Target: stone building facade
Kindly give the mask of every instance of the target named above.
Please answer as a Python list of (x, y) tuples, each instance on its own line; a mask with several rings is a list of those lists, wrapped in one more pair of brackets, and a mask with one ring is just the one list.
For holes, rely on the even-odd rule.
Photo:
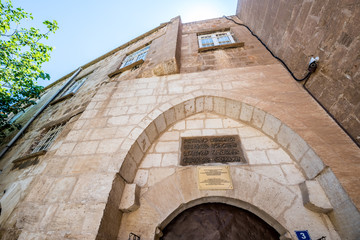
[(359, 51), (360, 41), (359, 36), (360, 28), (358, 23), (360, 19), (360, 2), (356, 0), (342, 1), (329, 0), (323, 1), (312, 0), (290, 1), (274, 0), (238, 0), (237, 16), (246, 24), (280, 57), (285, 61), (298, 76), (305, 74), (306, 66), (312, 56), (319, 56), (320, 62), (318, 72), (305, 85), (314, 96), (344, 128), (360, 147), (360, 81), (359, 68), (360, 64)]
[[(297, 234), (306, 233), (313, 239), (359, 239), (360, 214), (358, 209), (360, 204), (358, 181), (360, 149), (309, 95), (245, 28), (223, 18), (184, 23), (177, 17), (81, 67), (48, 87), (42, 101), (50, 103), (29, 126), (23, 134), (1, 159), (0, 191), (5, 191), (1, 199), (1, 239), (128, 239), (131, 232), (143, 239), (166, 239), (166, 230), (182, 212), (207, 203), (219, 203), (245, 210), (256, 216), (277, 233), (279, 239), (297, 239)], [(230, 161), (183, 164), (184, 139), (197, 139), (201, 137), (239, 138), (243, 161)], [(232, 186), (221, 190), (211, 185), (207, 190), (200, 187), (199, 171), (214, 168), (226, 169)], [(18, 121), (25, 121), (31, 113), (26, 113)], [(242, 22), (235, 16), (231, 16), (235, 21)], [(8, 133), (10, 139), (15, 133)], [(32, 111), (40, 108), (40, 103)]]

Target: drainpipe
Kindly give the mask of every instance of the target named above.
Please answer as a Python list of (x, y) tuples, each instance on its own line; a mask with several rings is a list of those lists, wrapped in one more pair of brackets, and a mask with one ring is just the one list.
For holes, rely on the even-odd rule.
[(5, 147), (1, 152), (0, 155), (0, 160), (7, 151), (17, 140), (29, 126), (36, 118), (39, 114), (40, 115), (43, 111), (49, 104), (51, 102), (58, 96), (61, 91), (69, 85), (80, 72), (82, 69), (80, 66), (76, 71), (70, 78), (70, 79), (66, 81), (64, 85), (44, 104), (31, 118), (20, 130)]

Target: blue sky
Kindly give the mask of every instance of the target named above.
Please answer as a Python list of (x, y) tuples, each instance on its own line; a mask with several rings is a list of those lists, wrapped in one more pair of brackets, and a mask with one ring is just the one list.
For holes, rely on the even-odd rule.
[(183, 22), (188, 22), (218, 17), (225, 15), (235, 15), (237, 0), (180, 0), (176, 1), (164, 0), (135, 0), (131, 1), (119, 0), (63, 0), (59, 1), (47, 0), (12, 0), (14, 7), (22, 7), (24, 10), (33, 14), (34, 20), (27, 24), (41, 29), (43, 20), (56, 20), (61, 28), (44, 43), (56, 47), (51, 54), (51, 60), (43, 65), (43, 69), (51, 75), (51, 81), (39, 81), (39, 84), (45, 86), (58, 79), (79, 67), (123, 44), (138, 36), (179, 15), (181, 16)]

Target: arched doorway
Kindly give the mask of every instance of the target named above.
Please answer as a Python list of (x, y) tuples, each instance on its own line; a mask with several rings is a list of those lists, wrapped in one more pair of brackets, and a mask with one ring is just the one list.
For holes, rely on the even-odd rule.
[(219, 240), (223, 239), (232, 240), (261, 240), (265, 239), (272, 240), (279, 240), (280, 235), (277, 231), (260, 218), (248, 211), (229, 205), (221, 203), (206, 203), (195, 206), (184, 211), (174, 218), (163, 230), (163, 236), (159, 239), (164, 240), (188, 240), (192, 239), (211, 240)]

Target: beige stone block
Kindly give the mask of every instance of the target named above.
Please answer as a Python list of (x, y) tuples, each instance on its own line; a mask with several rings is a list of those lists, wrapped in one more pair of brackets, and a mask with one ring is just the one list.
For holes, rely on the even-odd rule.
[[(264, 211), (275, 219), (282, 215), (284, 211), (293, 205), (294, 198), (296, 200), (297, 195), (289, 189), (278, 183), (270, 178), (262, 175), (258, 182), (258, 188), (256, 191), (252, 201), (252, 204)], [(266, 173), (266, 171), (263, 172)], [(266, 199), (266, 201), (263, 200)]]
[(212, 136), (217, 134), (215, 129), (204, 129), (200, 132), (202, 132), (202, 136)]
[(178, 131), (170, 131), (172, 132), (167, 132), (163, 133), (159, 139), (159, 141), (170, 141), (179, 140), (180, 135)]
[(231, 167), (230, 170), (233, 183), (234, 191), (234, 198), (242, 200), (242, 201), (251, 203), (254, 195), (257, 194), (258, 184), (259, 180), (261, 179), (261, 175), (258, 174), (239, 167)]
[(214, 107), (213, 111), (218, 114), (222, 115), (226, 115), (226, 108), (225, 99), (223, 98), (218, 97), (214, 97)]
[(147, 168), (156, 167), (160, 167), (162, 156), (162, 154), (146, 154), (143, 160), (140, 165), (140, 168)]
[(226, 116), (227, 116), (234, 119), (239, 119), (240, 115), (241, 108), (241, 104), (240, 102), (228, 99), (226, 99)]
[(266, 151), (268, 157), (271, 163), (274, 164), (292, 163), (293, 161), (289, 155), (281, 148), (277, 149), (270, 149)]
[[(59, 232), (64, 231), (65, 228), (68, 233), (79, 233), (81, 232), (84, 220), (86, 218), (87, 206), (83, 204), (79, 203), (80, 204), (60, 204), (60, 205), (53, 218), (50, 224), (48, 225), (47, 230), (53, 232)], [(68, 220), (71, 219), (71, 221)]]
[(237, 128), (244, 127), (244, 125), (239, 122), (229, 118), (226, 118), (222, 120), (223, 122), (223, 127), (226, 128)]
[(99, 145), (97, 149), (97, 153), (113, 153), (117, 151), (120, 147), (124, 139), (120, 138), (121, 139), (107, 139), (100, 141)]
[(122, 106), (124, 107), (119, 107), (111, 108), (109, 109), (108, 116), (121, 116), (126, 115), (127, 112), (129, 108), (128, 106)]
[(159, 115), (154, 121), (154, 122), (158, 132), (159, 133), (163, 132), (167, 127), (165, 120), (165, 118), (163, 114)]
[(157, 101), (157, 97), (155, 96), (146, 96), (142, 97), (139, 97), (138, 102), (138, 104), (155, 104)]
[(185, 107), (183, 103), (179, 104), (174, 107), (176, 119), (177, 121), (179, 120), (183, 120), (185, 117)]
[(312, 149), (309, 149), (302, 158), (300, 162), (300, 165), (303, 169), (308, 179), (312, 179), (316, 177), (325, 167), (324, 163), (323, 162), (316, 154)]
[(99, 141), (87, 141), (85, 142), (81, 142), (76, 145), (72, 153), (72, 155), (79, 155), (94, 154), (96, 151), (99, 144)]
[(82, 140), (84, 137), (89, 131), (87, 130), (81, 130), (75, 131), (77, 130), (73, 130), (69, 132), (65, 139), (68, 142), (72, 142)]
[(179, 142), (177, 141), (169, 141), (167, 142), (159, 142), (157, 143), (155, 148), (156, 152), (160, 153), (164, 153), (177, 152), (179, 151)]
[(143, 131), (143, 129), (138, 127), (136, 127), (132, 129), (128, 137), (129, 139), (136, 140), (138, 139), (140, 135)]
[(304, 155), (307, 151), (308, 151), (309, 147), (307, 144), (299, 135), (295, 134), (294, 134), (292, 139), (289, 145), (288, 149), (289, 151), (293, 156), (296, 161), (299, 161)]
[(178, 82), (173, 82), (175, 83), (170, 83), (168, 88), (169, 90), (169, 94), (176, 94), (183, 93), (184, 91), (182, 84)]
[(179, 161), (179, 154), (171, 153), (165, 153), (167, 154), (163, 154), (163, 156), (161, 164), (162, 167), (175, 166), (177, 166)]
[(229, 129), (216, 129), (216, 133), (219, 135), (237, 135), (238, 133), (237, 129), (236, 128), (233, 128)]
[(98, 226), (100, 226), (100, 223), (103, 216), (105, 207), (105, 203), (99, 203), (101, 204), (88, 205), (86, 216), (83, 223), (82, 228), (82, 233), (84, 233), (85, 234), (84, 239), (96, 239), (96, 236), (98, 232)]
[(184, 104), (185, 117), (186, 116), (190, 116), (196, 113), (195, 103), (195, 99), (193, 99), (186, 101)]
[(204, 99), (205, 100), (204, 107), (204, 111), (208, 112), (212, 112), (214, 108), (213, 107), (213, 97), (209, 96), (205, 96)]
[(263, 125), (265, 118), (266, 113), (263, 111), (257, 108), (254, 108), (253, 115), (251, 121), (252, 124), (256, 127), (261, 129)]
[(110, 117), (107, 122), (108, 127), (109, 126), (117, 126), (126, 125), (128, 123), (129, 117), (128, 115), (124, 116)]
[(137, 142), (140, 147), (140, 148), (144, 154), (147, 151), (151, 144), (151, 143), (146, 133), (146, 131), (142, 130), (142, 132), (139, 137), (138, 136)]
[(201, 134), (202, 130), (186, 130), (186, 131), (181, 133), (180, 136), (183, 137), (188, 137), (201, 136)]
[(241, 138), (256, 137), (260, 136), (264, 136), (264, 134), (254, 128), (250, 127), (245, 125), (245, 127), (239, 128), (238, 129), (239, 134)]
[(204, 128), (204, 124), (203, 120), (186, 120), (186, 129), (200, 129)]
[(287, 126), (283, 124), (282, 124), (279, 131), (278, 136), (277, 134), (276, 138), (279, 144), (286, 148), (287, 148), (295, 134), (294, 131)]
[(248, 159), (249, 163), (252, 164), (270, 164), (270, 163), (265, 152), (266, 151), (262, 151), (258, 150), (256, 151), (248, 151), (246, 152)]
[(175, 130), (185, 130), (185, 121), (181, 121), (177, 123), (173, 126), (174, 131)]
[(223, 128), (222, 119), (206, 119), (205, 122), (205, 128), (212, 129)]
[(135, 96), (150, 96), (152, 95), (154, 90), (152, 89), (143, 89), (139, 90), (135, 92)]
[(46, 202), (55, 203), (53, 202), (58, 202), (67, 201), (74, 188), (77, 178), (75, 177), (61, 177), (63, 178), (58, 178), (52, 186), (47, 195), (45, 199)]
[(149, 105), (133, 105), (135, 106), (130, 106), (127, 112), (128, 115), (133, 114), (135, 114), (146, 113), (148, 106)]
[(175, 168), (151, 168), (149, 171), (148, 186), (150, 187), (159, 182), (165, 179), (175, 173)]
[[(167, 217), (176, 209), (183, 203), (183, 198), (178, 189), (178, 184), (177, 179), (175, 174), (171, 175), (162, 181), (158, 182), (155, 187), (150, 188), (145, 194), (144, 192), (143, 198), (150, 204), (148, 205), (156, 206), (156, 211), (159, 215), (161, 221)], [(153, 221), (153, 217), (152, 219), (151, 221)]]
[(147, 184), (149, 173), (149, 171), (144, 169), (139, 169), (136, 174), (136, 176), (134, 180), (134, 184), (135, 183), (141, 187), (145, 186)]
[(0, 207), (1, 211), (0, 220), (1, 225), (5, 225), (3, 223), (10, 215), (15, 207), (19, 202), (21, 197), (21, 187), (20, 183), (16, 182), (10, 185), (7, 189), (3, 196), (1, 196), (0, 201)]
[(122, 212), (132, 212), (136, 210), (140, 207), (140, 199), (139, 201), (140, 195), (140, 188), (138, 185), (134, 184), (126, 184), (122, 195), (120, 203), (119, 208)]
[(61, 144), (60, 148), (57, 150), (55, 155), (62, 156), (70, 155), (72, 152), (76, 144), (77, 143), (65, 143)]
[(315, 180), (311, 181), (305, 181), (299, 184), (302, 195), (303, 203), (305, 207), (312, 211), (322, 213), (327, 213), (329, 212), (333, 209), (325, 193), (319, 183)]
[(279, 120), (271, 115), (270, 114), (266, 114), (264, 122), (262, 129), (264, 132), (273, 138), (275, 137), (275, 136), (278, 132), (280, 128), (281, 124), (280, 120)]
[(139, 165), (144, 155), (143, 151), (142, 151), (136, 141), (132, 146), (129, 152), (131, 155), (136, 164)]
[(196, 113), (199, 113), (204, 112), (204, 101), (205, 103), (204, 97), (198, 97), (200, 98), (196, 98), (195, 101), (196, 109)]
[(97, 110), (85, 110), (81, 115), (80, 119), (84, 119), (95, 118), (95, 117), (99, 111)]
[(175, 112), (174, 108), (170, 108), (170, 109), (164, 112), (165, 119), (167, 126), (169, 126), (177, 121), (176, 120)]
[(300, 169), (294, 164), (281, 164), (281, 167), (285, 175), (287, 180), (290, 185), (295, 185), (300, 183), (306, 180)]
[(134, 179), (136, 174), (137, 169), (137, 165), (136, 164), (130, 155), (128, 154), (124, 160), (123, 164), (121, 166), (120, 171), (120, 175), (129, 183), (133, 182)]
[(148, 127), (145, 130), (146, 133), (148, 137), (150, 142), (152, 143), (157, 139), (158, 135), (158, 133), (156, 127), (154, 123), (150, 123)]
[(108, 198), (110, 192), (115, 175), (115, 173), (92, 173), (90, 174), (82, 174), (79, 178), (76, 184), (71, 192), (70, 201), (85, 204), (85, 205), (91, 203), (89, 202), (106, 203)]
[(276, 143), (269, 138), (264, 136), (261, 136), (259, 137), (243, 138), (242, 140), (242, 144), (246, 150), (261, 150), (274, 149), (279, 147)]
[(265, 176), (272, 179), (273, 180), (284, 185), (287, 185), (287, 180), (280, 166), (274, 165), (252, 165), (251, 168), (251, 170), (263, 176)]
[(247, 122), (249, 122), (251, 120), (253, 112), (254, 107), (244, 103), (242, 103), (241, 111), (240, 116), (240, 120)]

